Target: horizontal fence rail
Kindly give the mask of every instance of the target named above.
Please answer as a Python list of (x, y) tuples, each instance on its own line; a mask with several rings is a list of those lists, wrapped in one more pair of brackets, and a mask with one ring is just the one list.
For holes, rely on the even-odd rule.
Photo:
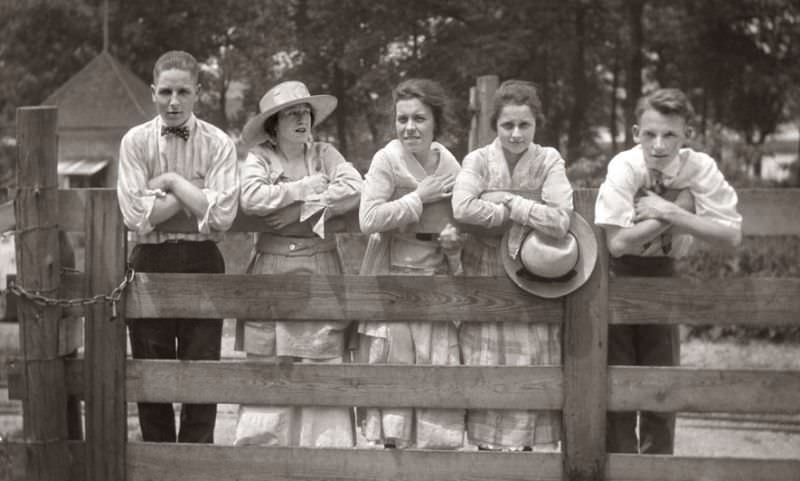
[[(559, 481), (563, 479), (562, 455), (554, 453), (447, 452), (441, 451), (272, 448), (195, 445), (170, 445), (129, 441), (126, 459), (127, 481), (217, 481), (222, 479), (288, 481), (333, 479), (344, 481), (398, 480), (403, 481), (538, 481)], [(605, 470), (605, 480), (610, 481), (669, 481), (682, 480), (723, 481), (739, 480), (778, 481), (797, 481), (800, 470), (800, 460), (744, 459), (675, 456), (609, 454)], [(22, 443), (6, 443), (2, 447), (14, 461), (9, 481), (22, 481), (27, 460), (26, 446)], [(85, 442), (67, 442), (72, 460), (69, 481), (83, 481)]]
[[(422, 406), (436, 408), (561, 409), (563, 400), (563, 378), (560, 366), (454, 366), (327, 364), (274, 364), (239, 361), (208, 362), (198, 361), (128, 360), (126, 364), (126, 397), (129, 402), (168, 402), (362, 406), (405, 407)], [(645, 367), (611, 366), (609, 370), (608, 409), (612, 411), (644, 410), (669, 412), (789, 414), (798, 412), (797, 395), (800, 391), (800, 370), (739, 369), (714, 369), (683, 367)], [(65, 373), (67, 393), (83, 398), (85, 364), (79, 360), (67, 360)], [(22, 395), (20, 373), (12, 366), (9, 373), (9, 396), (15, 398)]]
[[(364, 319), (393, 321), (427, 319), (434, 321), (520, 321), (546, 323), (562, 323), (565, 301), (525, 295), (506, 277), (366, 276), (221, 275), (217, 274), (161, 274), (143, 273), (135, 275), (135, 281), (129, 288), (126, 316), (130, 318), (165, 317), (278, 319), (285, 320), (311, 320), (315, 319), (350, 320)], [(684, 278), (616, 277), (609, 280), (609, 323), (614, 324), (660, 324), (770, 326), (800, 326), (800, 278), (730, 278), (722, 280), (704, 281)], [(84, 275), (64, 274), (61, 295), (68, 297), (79, 297), (83, 291)]]
[[(738, 191), (739, 203), (739, 210), (743, 217), (743, 235), (755, 236), (800, 235), (800, 224), (797, 220), (800, 203), (800, 189), (742, 189)], [(84, 214), (88, 199), (95, 192), (114, 189), (59, 189), (60, 217), (60, 227), (66, 231), (82, 232), (84, 228)], [(260, 218), (239, 213), (230, 231), (235, 232), (260, 232), (270, 230)], [(159, 230), (174, 232), (196, 232), (196, 223), (191, 219), (183, 215), (179, 215), (165, 223), (159, 225)], [(341, 227), (343, 232), (360, 232), (356, 213), (345, 214)], [(418, 228), (419, 232), (438, 232), (443, 226), (441, 221), (424, 219)], [(576, 196), (586, 195), (592, 203), (597, 189), (576, 189)]]

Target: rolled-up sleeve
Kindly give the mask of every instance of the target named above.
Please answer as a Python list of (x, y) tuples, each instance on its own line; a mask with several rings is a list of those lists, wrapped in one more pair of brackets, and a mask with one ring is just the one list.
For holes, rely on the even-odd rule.
[(462, 168), (457, 176), (452, 197), (452, 203), (454, 218), (459, 222), (491, 228), (501, 225), (509, 218), (504, 205), (482, 200), (480, 194), (485, 191), (489, 181), (482, 174), (482, 158), (477, 150), (464, 159)]
[(360, 227), (363, 233), (382, 232), (418, 222), (423, 210), (423, 204), (419, 196), (413, 191), (395, 200), (390, 201), (395, 189), (394, 177), (389, 162), (382, 153), (378, 151), (373, 159), (365, 179), (361, 198), (359, 215)]
[(146, 140), (141, 130), (130, 130), (122, 139), (120, 149), (117, 188), (118, 201), (125, 225), (130, 230), (140, 235), (146, 234), (153, 231), (155, 227), (150, 223), (149, 218), (152, 212), (156, 196), (156, 193), (147, 188), (147, 182), (150, 176), (148, 170), (148, 163), (146, 157), (146, 151), (142, 147)]
[(616, 156), (609, 164), (606, 178), (599, 189), (595, 205), (595, 224), (600, 225), (607, 225), (625, 228), (633, 226), (635, 213), (634, 200), (637, 190), (635, 175), (631, 168), (621, 156)]
[(741, 230), (742, 217), (737, 210), (738, 197), (735, 191), (725, 179), (723, 175), (712, 158), (704, 154), (695, 154), (699, 159), (697, 172), (692, 177), (693, 186), (691, 190), (694, 197), (696, 214), (710, 219), (721, 224), (736, 228)]
[(363, 179), (355, 167), (344, 158), (334, 147), (327, 145), (324, 149), (322, 155), (331, 179), (326, 189), (321, 195), (311, 198), (311, 202), (319, 202), (327, 208), (331, 217), (350, 211), (358, 206), (363, 186)]
[(239, 170), (235, 144), (227, 137), (225, 142), (220, 145), (210, 162), (211, 167), (205, 181), (205, 185), (202, 190), (207, 199), (208, 205), (205, 215), (198, 220), (198, 231), (202, 233), (208, 233), (212, 231), (224, 231), (228, 230), (236, 217), (239, 199)]

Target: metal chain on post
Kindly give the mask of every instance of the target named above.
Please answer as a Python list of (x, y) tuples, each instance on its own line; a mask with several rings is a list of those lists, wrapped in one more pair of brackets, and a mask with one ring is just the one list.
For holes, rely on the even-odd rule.
[(135, 272), (133, 268), (128, 268), (120, 284), (116, 287), (108, 294), (99, 294), (91, 297), (67, 299), (49, 297), (41, 294), (37, 291), (32, 292), (19, 285), (13, 281), (9, 284), (7, 290), (12, 293), (18, 296), (29, 300), (39, 305), (46, 306), (60, 306), (64, 307), (81, 306), (85, 306), (105, 302), (111, 303), (112, 307), (112, 318), (117, 318), (117, 304), (120, 300), (122, 295), (126, 289), (134, 280)]

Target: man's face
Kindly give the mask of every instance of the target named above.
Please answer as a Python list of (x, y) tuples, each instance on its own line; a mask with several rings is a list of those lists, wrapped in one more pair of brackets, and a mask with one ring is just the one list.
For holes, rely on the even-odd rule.
[(165, 125), (170, 126), (180, 126), (188, 120), (198, 99), (198, 87), (196, 81), (188, 71), (177, 69), (170, 69), (161, 72), (155, 84), (151, 86), (153, 100)]
[(634, 140), (641, 145), (647, 164), (654, 167), (665, 167), (679, 152), (680, 148), (684, 146), (690, 132), (685, 119), (678, 115), (671, 114), (665, 115), (653, 109), (646, 109), (639, 119), (639, 124), (633, 126)]

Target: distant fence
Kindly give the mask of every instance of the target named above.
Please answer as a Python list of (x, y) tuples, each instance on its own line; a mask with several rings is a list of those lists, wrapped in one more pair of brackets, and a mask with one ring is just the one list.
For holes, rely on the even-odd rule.
[[(657, 323), (681, 324), (798, 325), (800, 279), (742, 278), (703, 283), (673, 278), (609, 277), (605, 239), (597, 229), (600, 255), (593, 275), (581, 289), (562, 299), (542, 299), (523, 292), (505, 277), (323, 276), (137, 273), (113, 318), (110, 304), (102, 302), (86, 306), (84, 359), (65, 359), (58, 348), (64, 307), (39, 305), (25, 298), (20, 300), (21, 356), (12, 367), (11, 395), (23, 401), (24, 442), (3, 444), (15, 467), (14, 479), (71, 481), (338, 480), (473, 480), (715, 480), (744, 479), (798, 481), (800, 461), (605, 454), (605, 412), (644, 409), (652, 411), (794, 413), (800, 412), (800, 372), (785, 370), (730, 370), (677, 367), (606, 367), (606, 345), (608, 324)], [(563, 325), (563, 366), (472, 366), (263, 364), (246, 361), (197, 362), (126, 359), (126, 318), (267, 318), (297, 321), (321, 319), (450, 322), (531, 321)], [(127, 441), (127, 402), (168, 402), (562, 410), (563, 416), (563, 451), (559, 453), (519, 453), (257, 447), (133, 442)], [(125, 275), (125, 232), (113, 189), (58, 190), (56, 179), (56, 109), (41, 107), (18, 110), (19, 157), (16, 199), (18, 281), (25, 289), (53, 297), (74, 298), (109, 293)], [(755, 235), (800, 234), (797, 218), (800, 190), (746, 190), (740, 196), (746, 234)], [(58, 228), (86, 233), (86, 265), (84, 273), (62, 273), (58, 256)], [(68, 441), (64, 407), (69, 394), (85, 401), (86, 439)], [(576, 210), (592, 223), (595, 190), (577, 190), (575, 197)], [(241, 215), (234, 224), (234, 231), (261, 231), (264, 223)], [(176, 231), (191, 230), (191, 222), (174, 221), (161, 228)]]

